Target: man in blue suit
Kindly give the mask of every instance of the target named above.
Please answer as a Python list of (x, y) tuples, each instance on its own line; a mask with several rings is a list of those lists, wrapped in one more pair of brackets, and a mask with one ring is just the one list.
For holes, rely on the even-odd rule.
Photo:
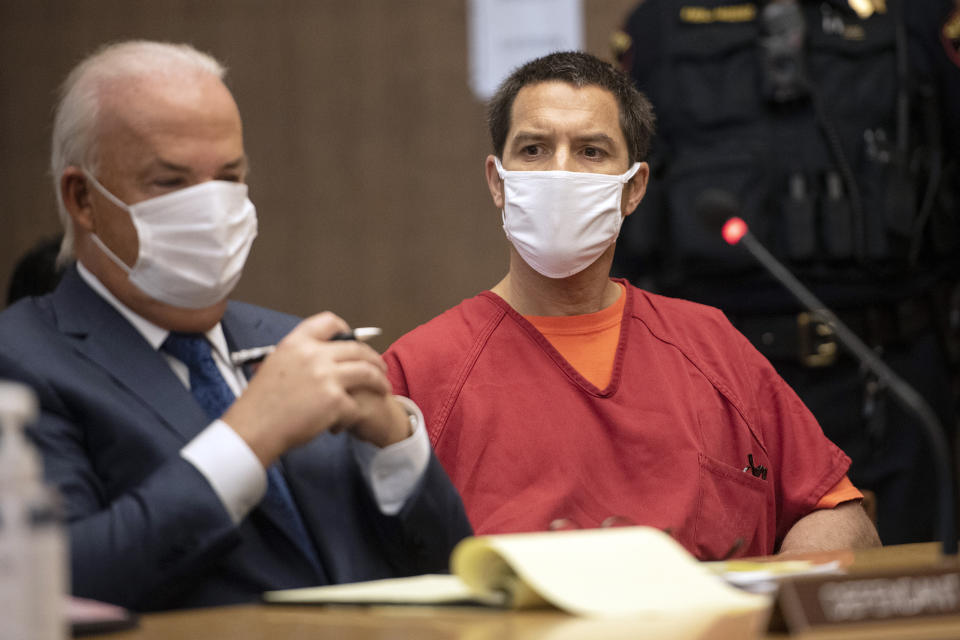
[[(329, 312), (303, 320), (228, 300), (256, 233), (256, 215), (244, 184), (246, 168), (240, 117), (218, 62), (188, 46), (136, 41), (107, 46), (80, 64), (66, 80), (54, 123), (52, 165), (65, 235), (59, 259), (72, 263), (54, 294), (20, 302), (0, 315), (0, 378), (22, 379), (38, 392), (43, 413), (34, 431), (48, 476), (66, 499), (74, 593), (148, 611), (254, 600), (265, 590), (444, 571), (453, 545), (471, 532), (459, 498), (430, 451), (419, 409), (409, 400), (392, 396), (381, 357), (363, 343), (330, 339), (350, 328)], [(252, 372), (232, 359), (236, 351), (272, 344), (277, 348)]]

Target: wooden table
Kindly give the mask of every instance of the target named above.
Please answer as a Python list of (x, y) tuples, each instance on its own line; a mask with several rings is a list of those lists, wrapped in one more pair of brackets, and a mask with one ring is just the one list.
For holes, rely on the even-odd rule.
[[(258, 605), (234, 606), (141, 615), (138, 627), (132, 630), (89, 637), (104, 640), (310, 640), (330, 638), (341, 640), (570, 640), (575, 638), (606, 639), (641, 637), (635, 629), (611, 626), (609, 622), (579, 618), (552, 610), (519, 612), (466, 607), (329, 607)], [(939, 561), (939, 544), (928, 543), (890, 547), (854, 553), (851, 570), (933, 565)], [(908, 637), (912, 636), (877, 634), (872, 637)], [(771, 633), (768, 638), (784, 637)]]

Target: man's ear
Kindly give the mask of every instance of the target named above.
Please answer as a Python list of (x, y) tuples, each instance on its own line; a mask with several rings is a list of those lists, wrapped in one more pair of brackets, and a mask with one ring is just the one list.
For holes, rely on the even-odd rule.
[(75, 226), (91, 232), (94, 230), (94, 225), (91, 200), (90, 186), (86, 176), (79, 167), (71, 166), (65, 169), (61, 175), (60, 182), (60, 195), (65, 208), (72, 219)]
[(494, 203), (497, 209), (503, 209), (504, 205), (504, 197), (503, 182), (499, 175), (496, 167), (494, 155), (488, 155), (485, 164), (485, 175), (490, 192)]
[(632, 178), (626, 183), (624, 197), (622, 204), (622, 212), (624, 216), (630, 215), (636, 208), (644, 197), (649, 178), (650, 171), (648, 163), (642, 162), (638, 170)]

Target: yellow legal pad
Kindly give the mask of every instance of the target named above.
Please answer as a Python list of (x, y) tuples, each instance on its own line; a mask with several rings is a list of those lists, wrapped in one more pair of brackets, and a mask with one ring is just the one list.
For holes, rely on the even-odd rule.
[(765, 630), (771, 606), (771, 597), (748, 593), (731, 586), (662, 531), (646, 527), (619, 528), (495, 535), (464, 539), (454, 550), (451, 557), (452, 575), (431, 575), (348, 584), (268, 592), (263, 596), (267, 602), (286, 604), (454, 604), (465, 603), (516, 608), (554, 607), (575, 615), (596, 619), (606, 637), (638, 632), (651, 637), (690, 638), (759, 638)]

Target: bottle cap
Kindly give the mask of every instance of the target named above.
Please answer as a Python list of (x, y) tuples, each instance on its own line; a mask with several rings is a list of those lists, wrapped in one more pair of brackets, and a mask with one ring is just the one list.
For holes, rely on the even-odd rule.
[(21, 424), (34, 422), (37, 416), (38, 406), (36, 396), (31, 388), (21, 383), (9, 381), (0, 381), (0, 412)]
[(39, 454), (25, 436), (23, 427), (36, 419), (38, 411), (37, 399), (33, 390), (23, 384), (7, 381), (0, 381), (0, 426), (3, 430), (0, 440), (0, 485), (13, 486), (20, 483), (37, 481), (41, 476), (41, 465)]

